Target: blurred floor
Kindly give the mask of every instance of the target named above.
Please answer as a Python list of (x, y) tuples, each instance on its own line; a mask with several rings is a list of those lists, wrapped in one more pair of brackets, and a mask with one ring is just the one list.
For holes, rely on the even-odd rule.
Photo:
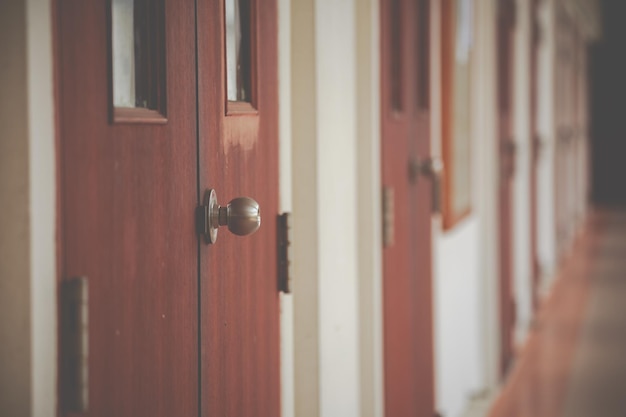
[(564, 263), (551, 294), (541, 308), (527, 342), (491, 410), (489, 417), (626, 417), (626, 210), (598, 210), (590, 217), (587, 228)]
[(596, 416), (609, 417), (626, 416), (626, 211), (614, 211), (609, 214), (604, 230), (594, 249), (594, 262), (592, 271), (590, 296), (585, 319), (569, 383), (563, 417), (583, 417)]

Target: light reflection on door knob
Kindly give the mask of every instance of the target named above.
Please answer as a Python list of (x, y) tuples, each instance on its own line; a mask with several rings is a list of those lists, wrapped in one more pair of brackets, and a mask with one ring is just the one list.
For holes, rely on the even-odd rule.
[(216, 193), (214, 189), (210, 189), (205, 193), (204, 204), (198, 208), (198, 217), (199, 233), (204, 235), (206, 243), (215, 243), (217, 239), (217, 234), (219, 226), (227, 226), (229, 231), (235, 235), (244, 236), (252, 234), (259, 228), (261, 223), (260, 208), (259, 204), (253, 199), (248, 197), (239, 197), (232, 200), (225, 206), (220, 206), (218, 203)]

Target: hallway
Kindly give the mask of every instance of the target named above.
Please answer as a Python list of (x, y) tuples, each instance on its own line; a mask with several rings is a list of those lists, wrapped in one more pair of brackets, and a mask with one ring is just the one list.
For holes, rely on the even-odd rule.
[(626, 297), (626, 211), (615, 209), (600, 209), (590, 216), (586, 231), (578, 238), (574, 248), (563, 264), (563, 271), (539, 313), (532, 332), (500, 395), (491, 409), (490, 417), (587, 417), (596, 416), (609, 417), (626, 415), (626, 397), (624, 390), (626, 383), (626, 305), (623, 301)]

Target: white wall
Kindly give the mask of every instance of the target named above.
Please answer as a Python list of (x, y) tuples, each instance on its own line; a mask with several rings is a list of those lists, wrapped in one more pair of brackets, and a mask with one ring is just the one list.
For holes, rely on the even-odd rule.
[(358, 222), (357, 235), (358, 245), (359, 339), (360, 417), (382, 417), (384, 408), (383, 387), (383, 342), (382, 309), (382, 229), (379, 220), (382, 216), (381, 199), (380, 82), (380, 27), (379, 0), (357, 0), (356, 5), (356, 20), (357, 40), (356, 47), (357, 71), (356, 75), (357, 131), (357, 216)]
[[(280, 212), (292, 212), (292, 190), (291, 103), (291, 0), (278, 0), (278, 34), (279, 110), (279, 208)], [(295, 417), (294, 390), (294, 322), (293, 295), (280, 293), (280, 338), (281, 352), (280, 356), (281, 398), (281, 417)]]
[(516, 171), (514, 179), (513, 214), (514, 223), (513, 232), (513, 261), (514, 295), (516, 301), (517, 315), (515, 334), (515, 340), (519, 345), (525, 340), (532, 314), (532, 262), (530, 250), (530, 180), (531, 156), (530, 105), (530, 44), (531, 38), (530, 27), (530, 2), (523, 0), (518, 0), (517, 4), (514, 41), (515, 48), (513, 72), (514, 139), (517, 145), (516, 166)]
[(0, 414), (14, 416), (53, 416), (56, 412), (56, 283), (55, 220), (56, 198), (52, 58), (52, 35), (49, 0), (30, 0), (26, 2), (9, 0), (0, 3), (0, 84), (0, 195), (3, 213), (0, 223), (0, 315), (5, 318), (0, 324)]
[(542, 293), (546, 294), (550, 287), (556, 266), (556, 243), (554, 209), (555, 200), (554, 177), (554, 171), (555, 133), (556, 127), (554, 119), (554, 86), (553, 82), (554, 64), (553, 7), (552, 9), (552, 0), (540, 3), (539, 18), (543, 36), (539, 47), (538, 60), (538, 78), (539, 84), (537, 114), (538, 132), (543, 143), (538, 163), (538, 184), (537, 188), (538, 196), (538, 228), (537, 233), (538, 243), (537, 248), (541, 274)]
[[(495, 129), (495, 82), (494, 39), (495, 18), (493, 2), (486, 0), (474, 0), (474, 48), (472, 54), (472, 157), (473, 193), (472, 214), (448, 232), (442, 232), (438, 221), (434, 222), (435, 341), (437, 410), (444, 416), (458, 416), (465, 408), (471, 397), (493, 387), (497, 383), (498, 333), (498, 311), (497, 300), (498, 288), (496, 203), (497, 177)], [(441, 95), (440, 62), (433, 58), (432, 75), (432, 129), (434, 149), (439, 149), (441, 137)], [(434, 11), (434, 57), (440, 53), (440, 6), (435, 2)]]
[(380, 415), (382, 409), (380, 301), (380, 242), (378, 195), (379, 181), (378, 120), (378, 55), (377, 36), (378, 16), (375, 1), (292, 0), (291, 5), (291, 115), (294, 272), (293, 319), (294, 351), (294, 409), (297, 416), (347, 416)]

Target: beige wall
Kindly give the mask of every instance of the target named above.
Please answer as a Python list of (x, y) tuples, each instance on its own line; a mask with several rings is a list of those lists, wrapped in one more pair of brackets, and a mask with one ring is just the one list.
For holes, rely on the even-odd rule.
[(0, 415), (16, 417), (27, 416), (53, 416), (56, 411), (56, 379), (55, 234), (55, 197), (54, 144), (51, 33), (49, 0), (3, 0), (0, 4), (0, 105), (0, 202), (2, 209), (0, 221), (0, 318), (0, 383)]
[(31, 415), (31, 345), (30, 324), (31, 320), (30, 303), (29, 225), (28, 150), (27, 81), (26, 34), (25, 30), (26, 12), (24, 2), (19, 0), (0, 1), (0, 89), (1, 93), (0, 102), (0, 200), (2, 216), (0, 216), (0, 315), (4, 319), (0, 321), (0, 414), (18, 417)]

